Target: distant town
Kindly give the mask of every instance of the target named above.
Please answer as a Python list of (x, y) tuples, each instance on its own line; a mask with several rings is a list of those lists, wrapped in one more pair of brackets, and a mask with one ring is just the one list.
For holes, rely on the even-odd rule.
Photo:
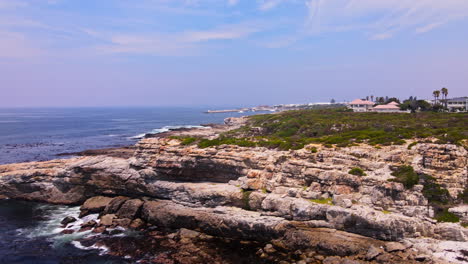
[(411, 96), (407, 99), (402, 101), (395, 97), (374, 97), (373, 95), (353, 100), (350, 102), (337, 102), (333, 99), (328, 102), (297, 104), (282, 104), (270, 106), (266, 105), (262, 105), (254, 107), (248, 107), (231, 109), (217, 110), (208, 110), (205, 112), (210, 114), (236, 112), (240, 113), (249, 112), (278, 112), (290, 110), (311, 109), (320, 109), (334, 107), (346, 107), (355, 112), (375, 112), (398, 113), (408, 113), (421, 111), (452, 112), (468, 112), (468, 96), (452, 98), (447, 98), (448, 90), (444, 88), (439, 91), (438, 90), (433, 92), (434, 99), (430, 100), (424, 99), (418, 99), (415, 97)]

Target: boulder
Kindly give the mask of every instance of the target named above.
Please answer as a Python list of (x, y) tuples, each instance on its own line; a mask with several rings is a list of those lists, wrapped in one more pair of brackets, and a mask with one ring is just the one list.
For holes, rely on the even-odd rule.
[(118, 218), (122, 218), (133, 219), (139, 216), (141, 206), (143, 205), (143, 201), (142, 201), (138, 199), (132, 199), (124, 202), (116, 214)]
[(81, 209), (80, 217), (83, 217), (89, 214), (98, 213), (102, 212), (110, 202), (113, 198), (102, 196), (98, 196), (90, 198), (89, 199), (85, 201), (85, 203), (81, 206), (80, 211)]
[(76, 221), (77, 219), (74, 217), (67, 216), (69, 217), (65, 217), (61, 222), (61, 223), (63, 226), (67, 226), (68, 224)]
[(388, 252), (402, 251), (406, 249), (406, 245), (405, 247), (402, 243), (394, 242), (389, 242), (385, 244), (385, 250)]
[(100, 225), (109, 226), (111, 226), (113, 224), (113, 220), (116, 218), (117, 218), (115, 214), (109, 214), (102, 216), (100, 219)]
[(130, 199), (130, 198), (123, 196), (120, 196), (113, 198), (106, 207), (102, 213), (105, 214), (110, 214), (117, 213), (121, 206), (124, 202)]

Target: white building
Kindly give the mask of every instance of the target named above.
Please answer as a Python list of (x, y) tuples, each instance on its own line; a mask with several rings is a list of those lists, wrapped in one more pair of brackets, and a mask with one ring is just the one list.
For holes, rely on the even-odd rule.
[(468, 97), (461, 97), (457, 98), (447, 99), (447, 108), (451, 111), (457, 111), (455, 110), (464, 111), (468, 111)]
[(354, 100), (348, 104), (349, 108), (350, 108), (355, 112), (364, 112), (371, 111), (375, 103), (365, 100), (358, 99)]

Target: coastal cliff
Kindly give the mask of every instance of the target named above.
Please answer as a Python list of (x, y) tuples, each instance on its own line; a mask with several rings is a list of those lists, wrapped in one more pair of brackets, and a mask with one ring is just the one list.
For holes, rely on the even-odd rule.
[[(0, 166), (0, 195), (9, 198), (61, 204), (82, 205), (82, 216), (97, 212), (101, 218), (90, 227), (102, 230), (113, 226), (140, 229), (150, 226), (194, 230), (210, 236), (259, 242), (268, 244), (257, 253), (270, 262), (291, 261), (277, 252), (296, 252), (303, 263), (417, 263), (443, 263), (468, 261), (468, 229), (460, 225), (468, 223), (467, 205), (455, 205), (449, 210), (461, 218), (461, 224), (440, 222), (434, 219), (436, 213), (427, 194), (428, 179), (421, 179), (411, 186), (393, 180), (397, 167), (410, 166), (417, 175), (431, 175), (432, 183), (446, 189), (450, 197), (457, 197), (468, 188), (468, 156), (465, 147), (449, 144), (419, 143), (410, 148), (407, 144), (376, 147), (363, 144), (338, 148), (329, 148), (319, 144), (311, 144), (299, 150), (280, 150), (261, 147), (244, 147), (233, 145), (221, 145), (204, 148), (184, 143), (183, 136), (215, 138), (221, 133), (241, 126), (245, 119), (229, 119), (230, 125), (174, 131), (159, 136), (142, 139), (131, 155), (121, 156), (102, 153), (68, 159), (4, 165)], [(363, 172), (357, 175), (350, 172), (356, 168)]]

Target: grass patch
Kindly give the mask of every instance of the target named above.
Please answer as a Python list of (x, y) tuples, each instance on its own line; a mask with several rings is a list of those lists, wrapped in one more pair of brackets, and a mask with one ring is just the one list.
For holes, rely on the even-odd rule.
[(332, 198), (329, 198), (325, 199), (310, 199), (309, 201), (311, 202), (320, 204), (333, 205), (333, 201)]
[(354, 175), (361, 176), (365, 176), (367, 175), (361, 168), (355, 167), (351, 169), (348, 173)]
[(360, 113), (354, 113), (342, 108), (337, 109), (315, 110), (301, 110), (289, 111), (273, 114), (250, 116), (246, 125), (238, 129), (224, 133), (219, 139), (205, 140), (199, 143), (201, 147), (206, 147), (224, 144), (231, 144), (243, 146), (258, 146), (285, 150), (302, 148), (306, 145), (311, 143), (322, 144), (326, 147), (332, 148), (333, 146), (346, 147), (362, 143), (366, 143), (377, 147), (382, 146), (405, 144), (408, 139), (433, 137), (437, 139), (437, 143), (450, 143), (464, 145), (463, 140), (468, 139), (468, 134), (465, 121), (468, 117), (468, 113), (447, 113), (425, 112), (408, 114), (392, 113), (374, 113), (370, 112)]
[(394, 171), (393, 171), (391, 175), (397, 177), (393, 179), (389, 179), (389, 181), (397, 182), (402, 183), (405, 187), (406, 189), (410, 189), (419, 182), (419, 176), (414, 170), (412, 166), (410, 166), (404, 165), (399, 167)]
[(459, 216), (458, 218), (455, 214), (448, 212), (448, 209), (444, 209), (443, 211), (438, 213), (435, 217), (435, 219), (439, 222), (445, 222), (456, 223), (460, 221)]
[(383, 210), (382, 213), (385, 214), (390, 214), (393, 213), (387, 210)]

